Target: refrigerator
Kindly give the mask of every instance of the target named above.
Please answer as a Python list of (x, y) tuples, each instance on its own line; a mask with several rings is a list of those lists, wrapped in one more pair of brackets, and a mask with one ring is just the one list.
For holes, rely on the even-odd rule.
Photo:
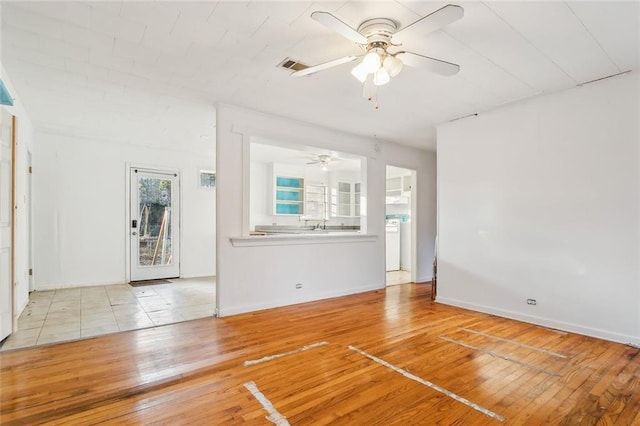
[(395, 271), (400, 269), (400, 223), (399, 219), (386, 219), (386, 271)]

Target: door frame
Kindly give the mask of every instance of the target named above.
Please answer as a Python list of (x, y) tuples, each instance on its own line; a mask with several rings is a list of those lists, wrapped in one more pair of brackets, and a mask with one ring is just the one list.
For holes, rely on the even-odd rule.
[(17, 151), (17, 119), (15, 115), (11, 114), (11, 146), (12, 156), (11, 160), (12, 164), (11, 177), (11, 252), (10, 256), (11, 268), (11, 293), (12, 333), (17, 331), (18, 327), (18, 316), (16, 290), (16, 233), (17, 229), (16, 225), (17, 209), (16, 179)]
[[(414, 168), (409, 166), (399, 165), (391, 163), (385, 163), (385, 170), (384, 188), (385, 192), (385, 204), (384, 211), (386, 217), (386, 192), (387, 166), (390, 166), (404, 169), (410, 171), (410, 175), (412, 179), (411, 197), (410, 202), (411, 224), (410, 232), (411, 242), (411, 256), (410, 263), (411, 267), (410, 274), (410, 278), (411, 282), (416, 283), (418, 282), (418, 273), (417, 268), (418, 266), (417, 245), (418, 240), (417, 235), (419, 215), (417, 210), (419, 193), (418, 188), (418, 171)], [(385, 235), (384, 251), (386, 259), (386, 250), (387, 244)], [(386, 277), (386, 270), (385, 273), (385, 287), (387, 286)]]
[(34, 268), (33, 262), (34, 256), (34, 233), (33, 210), (33, 203), (32, 199), (33, 195), (33, 156), (31, 149), (27, 148), (26, 152), (27, 156), (27, 175), (26, 177), (27, 181), (26, 185), (27, 197), (28, 202), (26, 206), (27, 210), (26, 217), (27, 217), (28, 225), (26, 228), (28, 235), (27, 239), (28, 243), (27, 263), (28, 265), (28, 289), (29, 293), (35, 290), (33, 270)]
[[(7, 309), (0, 318), (0, 342), (16, 331), (17, 320), (16, 315), (15, 266), (16, 214), (16, 125), (16, 117), (7, 109), (3, 107), (0, 110), (0, 131), (2, 139), (0, 148), (7, 151), (6, 156), (2, 157), (2, 162), (7, 164), (9, 171), (8, 176), (0, 184), (6, 187), (8, 198), (5, 205), (1, 206), (5, 210), (7, 222), (3, 228), (7, 233), (2, 232), (2, 239), (8, 246), (0, 248), (0, 252), (6, 256), (7, 271), (2, 271), (2, 292), (6, 292), (3, 304)], [(5, 134), (4, 128), (9, 128), (9, 133)], [(4, 282), (5, 275), (8, 271), (7, 282)]]
[[(170, 166), (163, 166), (140, 163), (125, 162), (125, 201), (124, 205), (125, 211), (124, 231), (125, 239), (125, 283), (131, 282), (131, 244), (130, 239), (131, 225), (131, 210), (130, 206), (131, 196), (131, 169), (135, 168), (157, 172), (161, 172), (169, 174), (176, 174), (178, 181), (178, 188), (180, 195), (177, 207), (179, 214), (179, 218), (176, 225), (180, 236), (178, 243), (179, 252), (182, 253), (182, 234), (182, 219), (183, 187), (181, 170)], [(178, 269), (179, 277), (182, 277), (181, 259), (178, 260), (179, 265)]]

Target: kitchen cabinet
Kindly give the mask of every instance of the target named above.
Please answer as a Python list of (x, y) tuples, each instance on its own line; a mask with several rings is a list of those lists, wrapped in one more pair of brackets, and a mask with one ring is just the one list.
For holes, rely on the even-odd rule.
[(408, 203), (412, 188), (412, 178), (409, 174), (405, 176), (399, 176), (386, 179), (386, 204), (401, 204)]
[(304, 214), (304, 206), (305, 194), (304, 179), (297, 177), (275, 176), (274, 207), (274, 214), (279, 215), (300, 215)]
[(332, 216), (337, 217), (360, 217), (360, 193), (361, 183), (344, 182), (338, 181), (337, 184), (337, 188), (334, 189), (332, 199)]

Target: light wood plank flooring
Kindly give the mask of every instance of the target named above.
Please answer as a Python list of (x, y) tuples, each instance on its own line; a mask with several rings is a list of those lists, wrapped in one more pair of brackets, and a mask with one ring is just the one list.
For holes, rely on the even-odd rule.
[(640, 351), (627, 346), (438, 304), (431, 301), (429, 284), (407, 284), (356, 295), (220, 319), (211, 318), (42, 347), (0, 353), (1, 424), (23, 424), (272, 424), (266, 417), (281, 424), (415, 425), (564, 424), (640, 424)]

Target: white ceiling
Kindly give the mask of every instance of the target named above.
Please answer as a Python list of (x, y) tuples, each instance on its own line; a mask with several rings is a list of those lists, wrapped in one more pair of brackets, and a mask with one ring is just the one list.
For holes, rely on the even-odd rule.
[(435, 125), (532, 96), (563, 90), (591, 80), (638, 68), (640, 46), (638, 1), (563, 2), (559, 1), (454, 2), (464, 8), (465, 17), (428, 36), (407, 40), (403, 48), (461, 65), (460, 74), (444, 77), (407, 67), (379, 92), (379, 111), (361, 97), (361, 84), (351, 76), (349, 64), (303, 78), (291, 78), (288, 71), (275, 67), (287, 56), (311, 65), (361, 51), (358, 47), (309, 18), (314, 10), (330, 11), (355, 28), (364, 19), (383, 16), (396, 20), (402, 27), (447, 4), (439, 1), (342, 1), (320, 2), (298, 1), (201, 2), (169, 1), (38, 2), (2, 0), (2, 61), (38, 130), (131, 143), (172, 147), (191, 143), (210, 147), (215, 134), (214, 104), (224, 102), (282, 115), (353, 133), (435, 150)]

